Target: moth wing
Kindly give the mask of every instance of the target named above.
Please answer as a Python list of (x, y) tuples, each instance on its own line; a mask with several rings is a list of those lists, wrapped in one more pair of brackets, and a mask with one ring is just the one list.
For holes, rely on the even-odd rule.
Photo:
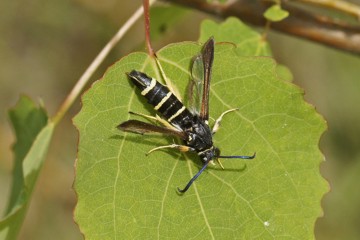
[(189, 95), (190, 105), (190, 109), (192, 113), (199, 115), (199, 114), (201, 110), (201, 102), (203, 93), (203, 89), (204, 71), (203, 58), (201, 54), (198, 54), (193, 60), (192, 68), (191, 70), (192, 78), (190, 84), (190, 91)]
[(124, 122), (117, 126), (117, 128), (121, 130), (126, 132), (130, 132), (140, 134), (149, 134), (156, 133), (163, 134), (165, 135), (178, 137), (182, 139), (185, 139), (186, 137), (185, 133), (180, 131), (176, 131), (176, 130), (158, 126), (144, 122), (136, 120), (129, 120), (125, 122)]
[(209, 116), (209, 96), (211, 75), (214, 56), (214, 39), (211, 37), (204, 45), (201, 53), (194, 58), (192, 68), (192, 78), (190, 92), (190, 102), (191, 110), (199, 115), (200, 119), (204, 120), (208, 120)]
[(202, 52), (203, 63), (204, 75), (203, 83), (202, 98), (201, 102), (200, 119), (208, 121), (209, 117), (209, 102), (210, 82), (211, 78), (212, 68), (214, 57), (214, 46), (215, 42), (212, 36), (204, 45)]

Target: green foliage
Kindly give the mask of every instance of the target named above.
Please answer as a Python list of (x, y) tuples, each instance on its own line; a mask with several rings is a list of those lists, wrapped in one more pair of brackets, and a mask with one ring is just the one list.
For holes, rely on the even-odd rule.
[[(309, 104), (304, 102), (303, 93), (299, 88), (286, 81), (279, 80), (276, 73), (276, 64), (270, 57), (247, 57), (253, 53), (270, 53), (266, 43), (262, 41), (259, 35), (234, 19), (229, 19), (225, 25), (219, 25), (206, 20), (202, 27), (201, 42), (213, 35), (217, 42), (235, 42), (216, 44), (210, 97), (210, 116), (216, 119), (223, 111), (233, 108), (240, 108), (237, 112), (228, 114), (223, 120), (221, 129), (214, 137), (215, 145), (219, 147), (224, 155), (250, 155), (256, 150), (257, 157), (251, 161), (235, 160), (223, 160), (225, 171), (216, 166), (210, 166), (183, 196), (177, 194), (176, 187), (183, 187), (202, 165), (196, 154), (181, 154), (175, 151), (158, 151), (146, 157), (145, 153), (155, 147), (172, 143), (173, 139), (155, 135), (144, 136), (121, 132), (115, 128), (120, 123), (134, 117), (129, 115), (128, 110), (152, 115), (156, 113), (128, 80), (125, 73), (135, 69), (145, 72), (161, 81), (161, 75), (153, 60), (144, 53), (132, 53), (109, 68), (102, 79), (94, 84), (82, 99), (83, 109), (73, 120), (79, 131), (78, 159), (76, 165), (76, 178), (74, 186), (78, 196), (78, 203), (75, 210), (75, 219), (87, 239), (152, 239), (156, 238), (199, 239), (278, 239), (283, 238), (312, 239), (315, 221), (321, 214), (320, 200), (329, 187), (319, 172), (319, 164), (324, 159), (318, 148), (318, 141), (326, 126), (324, 121)], [(183, 96), (184, 103), (187, 104), (186, 94), (190, 75), (189, 71), (192, 59), (201, 49), (201, 44), (188, 42), (168, 45), (156, 53), (167, 77)]]
[[(233, 50), (240, 56), (271, 56), (272, 54), (269, 45), (263, 38), (260, 34), (254, 31), (236, 18), (230, 16), (227, 20), (220, 24), (214, 22), (210, 20), (203, 21), (201, 28), (199, 42), (205, 42), (210, 36), (214, 36), (218, 42), (231, 42), (237, 48)], [(282, 65), (276, 65), (276, 71), (279, 78), (288, 81), (292, 81), (293, 77), (291, 72), (286, 66)]]
[(289, 82), (293, 81), (293, 76), (290, 70), (286, 66), (282, 65), (277, 65), (276, 70), (276, 72), (279, 78), (285, 81), (289, 81)]
[(48, 119), (44, 107), (37, 108), (35, 104), (27, 97), (21, 97), (15, 108), (9, 111), (9, 115), (15, 132), (17, 141), (13, 147), (15, 158), (13, 174), (13, 184), (9, 200), (9, 204), (5, 216), (0, 223), (0, 239), (15, 239), (22, 224), (38, 174), (40, 170), (49, 146), (54, 127), (53, 123), (48, 123)]
[(179, 7), (181, 6), (171, 5), (159, 5), (161, 6), (156, 6), (151, 8), (150, 10), (151, 22), (151, 38), (153, 41), (161, 37), (168, 29), (172, 27), (182, 19), (184, 18), (189, 11), (187, 8)]
[(289, 12), (281, 8), (280, 4), (274, 4), (274, 5), (267, 9), (264, 14), (264, 17), (270, 21), (275, 22), (281, 21), (289, 16)]

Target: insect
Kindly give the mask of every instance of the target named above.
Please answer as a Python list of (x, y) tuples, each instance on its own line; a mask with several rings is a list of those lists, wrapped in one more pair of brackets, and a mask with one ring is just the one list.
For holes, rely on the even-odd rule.
[[(168, 88), (144, 73), (134, 70), (127, 74), (129, 78), (151, 105), (162, 115), (162, 119), (135, 113), (132, 113), (138, 115), (162, 122), (165, 126), (159, 126), (136, 120), (129, 120), (120, 124), (118, 128), (123, 131), (141, 134), (154, 133), (158, 133), (179, 138), (183, 141), (183, 145), (175, 144), (157, 147), (149, 151), (149, 153), (159, 149), (170, 148), (177, 149), (183, 152), (196, 152), (203, 163), (203, 167), (194, 175), (183, 189), (177, 188), (180, 193), (185, 193), (193, 183), (206, 168), (210, 162), (217, 161), (222, 168), (224, 168), (218, 158), (229, 158), (252, 159), (255, 157), (255, 153), (251, 156), (221, 156), (218, 148), (213, 145), (213, 136), (219, 128), (222, 119), (224, 115), (238, 109), (231, 109), (222, 113), (218, 119), (216, 120), (212, 129), (209, 126), (209, 97), (211, 74), (214, 55), (214, 39), (210, 38), (204, 45), (200, 54), (194, 59), (192, 72), (193, 78), (189, 94), (192, 101), (192, 108), (188, 109), (183, 104)], [(195, 89), (197, 94), (193, 94)]]

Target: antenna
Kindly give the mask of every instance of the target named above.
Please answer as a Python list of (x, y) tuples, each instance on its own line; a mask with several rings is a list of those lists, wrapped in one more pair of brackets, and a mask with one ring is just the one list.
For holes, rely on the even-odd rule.
[(251, 159), (255, 158), (256, 154), (256, 152), (251, 156), (217, 156), (217, 158), (223, 158), (234, 159), (238, 158), (236, 159)]

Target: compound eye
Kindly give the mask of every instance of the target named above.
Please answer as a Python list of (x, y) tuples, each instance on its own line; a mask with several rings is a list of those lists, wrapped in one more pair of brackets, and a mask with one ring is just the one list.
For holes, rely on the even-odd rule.
[(215, 157), (221, 156), (220, 155), (220, 149), (219, 149), (215, 147), (214, 151)]
[(202, 158), (200, 158), (204, 163), (208, 161), (208, 155), (207, 154), (203, 154), (199, 156)]

